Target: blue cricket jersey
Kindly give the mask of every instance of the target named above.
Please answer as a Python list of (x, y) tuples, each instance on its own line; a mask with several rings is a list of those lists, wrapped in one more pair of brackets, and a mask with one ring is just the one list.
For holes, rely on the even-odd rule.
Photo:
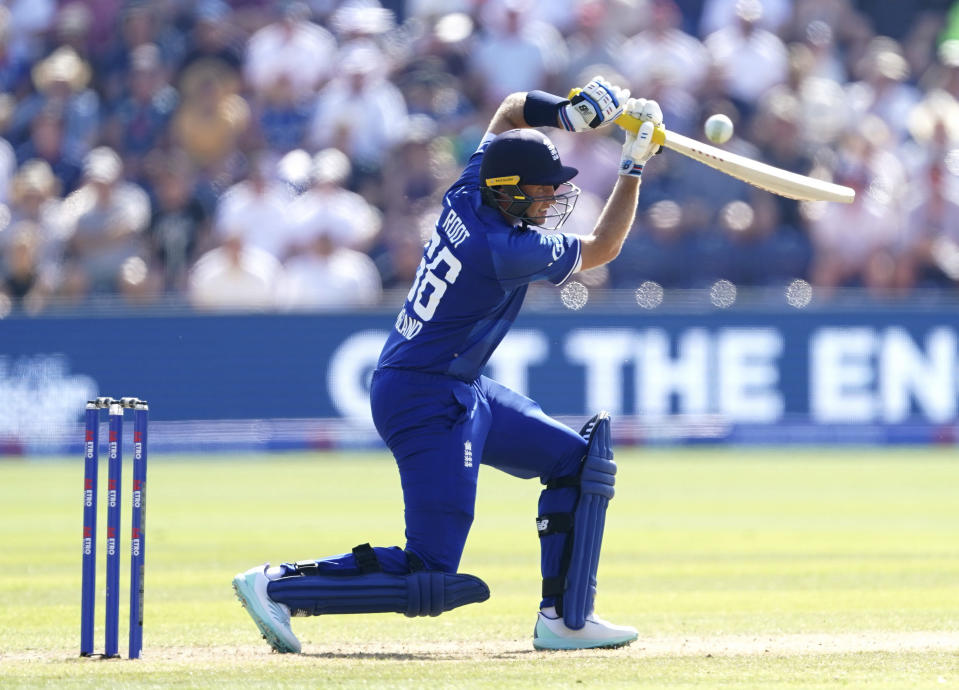
[(445, 194), (441, 213), (416, 275), (412, 288), (380, 355), (379, 367), (406, 369), (452, 376), (465, 381), (475, 380), (516, 319), (530, 282), (545, 279), (559, 285), (579, 269), (581, 245), (578, 236), (562, 234), (545, 235), (535, 230), (513, 226), (498, 211), (482, 204), (479, 173), (483, 155), (493, 136), (487, 135), (468, 163), (462, 175)]

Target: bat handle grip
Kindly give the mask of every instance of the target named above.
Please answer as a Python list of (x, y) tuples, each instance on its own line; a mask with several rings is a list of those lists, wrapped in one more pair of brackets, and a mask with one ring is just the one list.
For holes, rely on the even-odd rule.
[[(623, 129), (634, 133), (638, 132), (642, 121), (626, 113), (622, 113), (614, 122)], [(661, 124), (654, 129), (652, 138), (653, 143), (663, 146), (666, 138), (666, 128)]]

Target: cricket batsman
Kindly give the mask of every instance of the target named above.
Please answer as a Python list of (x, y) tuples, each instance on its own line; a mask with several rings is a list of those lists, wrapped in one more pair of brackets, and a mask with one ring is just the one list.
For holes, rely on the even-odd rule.
[[(629, 98), (629, 92), (596, 77), (569, 100), (540, 91), (510, 94), (497, 109), (481, 142), (459, 179), (446, 191), (442, 209), (404, 305), (385, 344), (372, 379), (370, 396), (374, 424), (397, 461), (405, 504), (406, 546), (371, 547), (368, 543), (329, 558), (255, 567), (233, 578), (235, 592), (265, 638), (276, 652), (300, 652), (301, 646), (290, 626), (291, 615), (397, 612), (410, 616), (434, 615), (490, 597), (488, 587), (480, 578), (457, 571), (473, 518), (479, 465), (486, 464), (523, 479), (538, 477), (543, 486), (535, 522), (541, 549), (542, 594), (532, 639), (535, 649), (556, 650), (615, 647), (635, 641), (637, 629), (608, 623), (594, 613), (597, 571), (607, 506), (614, 493), (615, 471), (608, 414), (599, 412), (578, 433), (546, 415), (537, 403), (481, 374), (487, 362), (516, 319), (530, 282), (545, 279), (559, 286), (576, 272), (606, 264), (617, 256), (634, 221), (644, 164), (659, 148), (652, 140), (653, 129), (662, 122), (662, 111), (656, 101)], [(562, 163), (555, 145), (536, 128), (555, 127), (579, 133), (607, 125), (625, 111), (643, 122), (637, 133), (626, 132), (618, 179), (591, 234), (580, 236), (556, 232), (573, 209), (579, 190), (571, 181), (579, 171)]]

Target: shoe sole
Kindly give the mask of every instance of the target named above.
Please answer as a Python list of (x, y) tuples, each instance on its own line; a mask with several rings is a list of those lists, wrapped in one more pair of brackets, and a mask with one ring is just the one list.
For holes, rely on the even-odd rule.
[(253, 597), (245, 591), (247, 582), (242, 574), (236, 576), (233, 580), (233, 588), (237, 598), (256, 625), (262, 636), (277, 653), (297, 653), (301, 650), (293, 648), (273, 631), (271, 627), (267, 625), (257, 606)]
[(534, 639), (533, 644), (534, 648), (538, 651), (571, 651), (585, 649), (610, 649), (623, 647), (629, 645), (637, 638), (635, 637), (623, 640), (607, 641), (573, 640), (566, 640), (560, 639), (545, 641), (538, 639)]

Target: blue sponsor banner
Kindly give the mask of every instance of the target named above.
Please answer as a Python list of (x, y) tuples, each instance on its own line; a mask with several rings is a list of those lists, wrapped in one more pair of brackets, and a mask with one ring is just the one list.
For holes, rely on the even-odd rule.
[[(618, 417), (621, 442), (716, 440), (739, 442), (953, 442), (959, 397), (959, 312), (904, 310), (668, 313), (526, 312), (491, 360), (487, 374), (539, 401), (548, 413), (575, 421), (603, 407)], [(0, 321), (0, 452), (27, 452), (79, 446), (83, 401), (96, 395), (130, 395), (148, 399), (151, 405), (152, 442), (171, 448), (236, 447), (301, 447), (376, 443), (367, 408), (367, 380), (395, 315), (391, 313), (351, 314), (198, 315), (11, 318)]]

